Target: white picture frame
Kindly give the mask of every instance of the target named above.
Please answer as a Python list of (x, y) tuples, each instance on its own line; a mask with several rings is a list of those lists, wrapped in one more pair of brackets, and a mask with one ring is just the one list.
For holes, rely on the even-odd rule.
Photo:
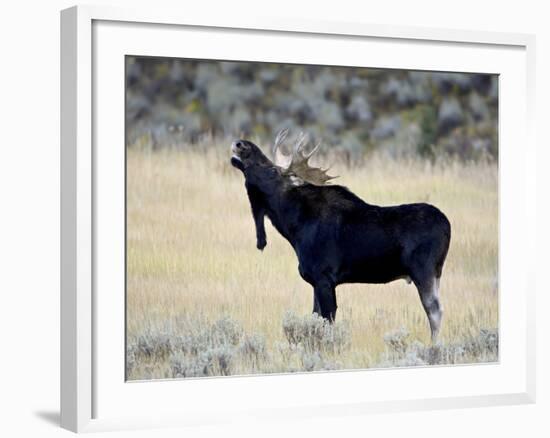
[[(285, 19), (245, 17), (229, 22), (223, 17), (174, 11), (121, 9), (108, 7), (78, 6), (61, 12), (61, 426), (74, 432), (216, 423), (250, 418), (303, 417), (413, 410), (528, 403), (535, 401), (534, 275), (535, 219), (531, 213), (535, 205), (535, 147), (532, 124), (534, 117), (534, 35), (377, 25), (361, 23), (315, 22), (291, 17)], [(120, 306), (125, 292), (116, 286), (112, 301), (97, 297), (108, 283), (120, 285), (120, 260), (107, 260), (101, 236), (108, 235), (117, 255), (120, 248), (119, 224), (112, 228), (105, 213), (118, 208), (122, 170), (119, 166), (122, 142), (116, 156), (97, 152), (97, 143), (119, 138), (124, 129), (119, 96), (124, 82), (117, 59), (123, 54), (149, 54), (182, 56), (169, 41), (190, 36), (185, 33), (199, 32), (207, 42), (231, 33), (233, 39), (245, 38), (251, 42), (232, 54), (228, 59), (271, 60), (300, 62), (300, 53), (290, 50), (291, 38), (308, 45), (309, 63), (332, 57), (335, 63), (347, 66), (342, 48), (352, 44), (372, 44), (373, 67), (392, 67), (461, 70), (461, 56), (470, 59), (469, 67), (503, 75), (500, 126), (503, 149), (500, 165), (501, 227), (501, 298), (501, 335), (503, 342), (500, 363), (493, 365), (430, 368), (407, 370), (360, 371), (291, 376), (266, 376), (195, 380), (186, 382), (128, 383), (120, 380), (124, 349), (120, 349)], [(182, 393), (181, 383), (186, 383), (185, 394), (217, 394), (221, 403), (196, 399), (191, 403), (173, 403), (175, 394)], [(219, 45), (198, 44), (188, 57), (217, 58)], [(455, 388), (442, 386), (426, 392), (414, 387), (409, 374), (419, 386), (431, 380), (454, 380)], [(381, 373), (377, 380), (395, 379), (397, 388), (377, 389), (372, 373)], [(394, 45), (400, 59), (394, 61), (375, 44)], [(320, 383), (334, 389), (329, 403), (315, 391)], [(264, 51), (268, 39), (271, 45), (278, 42), (285, 51), (284, 55)], [(285, 402), (284, 390), (298, 388), (292, 404)], [(512, 232), (518, 226), (526, 227), (528, 239), (521, 239)], [(224, 410), (221, 406), (229, 394), (242, 393), (231, 397), (232, 409)], [(424, 59), (431, 49), (441, 53), (437, 60)], [(355, 389), (367, 384), (370, 390), (368, 396)], [(466, 382), (470, 379), (480, 384), (475, 392)], [(506, 322), (515, 314), (515, 332)], [(269, 403), (258, 394), (270, 392)], [(514, 210), (511, 199), (523, 203)], [(324, 49), (334, 43), (332, 54)], [(507, 147), (519, 141), (521, 148)], [(517, 295), (507, 294), (506, 289), (515, 290)], [(448, 48), (457, 53), (445, 55)], [(103, 267), (113, 266), (111, 274)], [(105, 184), (115, 188), (106, 192)], [(410, 381), (410, 390), (402, 389)], [(504, 123), (514, 118), (518, 123)], [(264, 38), (262, 44), (252, 42)], [(417, 49), (420, 56), (412, 57)]]

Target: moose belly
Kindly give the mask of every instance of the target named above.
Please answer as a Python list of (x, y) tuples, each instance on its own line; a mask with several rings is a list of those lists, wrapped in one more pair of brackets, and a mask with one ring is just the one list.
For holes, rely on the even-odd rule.
[(365, 257), (353, 260), (345, 260), (341, 267), (339, 276), (341, 283), (387, 283), (399, 279), (406, 278), (409, 274), (404, 266), (401, 264), (400, 257), (388, 254), (384, 256), (372, 257)]

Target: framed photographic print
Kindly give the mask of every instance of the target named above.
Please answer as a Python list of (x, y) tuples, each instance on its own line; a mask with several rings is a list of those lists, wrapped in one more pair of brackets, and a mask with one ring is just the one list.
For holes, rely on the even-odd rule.
[(272, 19), (229, 22), (211, 17), (92, 7), (75, 7), (62, 12), (62, 389), (62, 426), (75, 431), (220, 423), (242, 419), (389, 411), (534, 402), (534, 323), (532, 269), (534, 238), (534, 146), (530, 124), (533, 110), (533, 36)]

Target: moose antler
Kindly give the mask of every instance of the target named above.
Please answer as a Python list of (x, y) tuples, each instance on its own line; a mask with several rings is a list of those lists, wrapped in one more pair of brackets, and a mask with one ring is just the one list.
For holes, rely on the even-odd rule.
[(272, 153), (275, 164), (283, 169), (287, 169), (291, 162), (291, 155), (286, 155), (281, 151), (280, 147), (284, 142), (288, 136), (289, 130), (286, 128), (278, 132), (275, 139), (272, 151)]
[(319, 148), (321, 143), (317, 143), (309, 153), (305, 153), (304, 148), (309, 142), (309, 136), (301, 132), (298, 136), (294, 145), (291, 155), (284, 154), (280, 149), (280, 147), (286, 139), (288, 135), (288, 129), (283, 129), (276, 136), (273, 148), (273, 155), (276, 165), (282, 168), (284, 174), (295, 176), (303, 180), (316, 185), (324, 185), (330, 180), (336, 178), (327, 174), (328, 169), (314, 167), (309, 164), (309, 160)]

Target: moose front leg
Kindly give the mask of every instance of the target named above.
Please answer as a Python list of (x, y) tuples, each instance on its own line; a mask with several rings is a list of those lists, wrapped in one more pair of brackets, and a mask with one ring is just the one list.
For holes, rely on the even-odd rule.
[(314, 292), (313, 297), (313, 313), (320, 315), (321, 315), (321, 311), (320, 307), (319, 302)]
[(254, 213), (254, 218), (256, 230), (257, 243), (257, 247), (259, 250), (263, 250), (267, 243), (264, 223), (264, 219), (265, 213), (261, 212), (257, 213)]
[(321, 283), (314, 286), (314, 312), (333, 323), (336, 315), (337, 305), (335, 287), (328, 283)]
[(259, 250), (263, 250), (267, 244), (266, 237), (264, 222), (265, 214), (265, 209), (260, 195), (258, 194), (257, 190), (252, 187), (247, 186), (247, 191), (249, 198), (256, 229), (257, 247)]

